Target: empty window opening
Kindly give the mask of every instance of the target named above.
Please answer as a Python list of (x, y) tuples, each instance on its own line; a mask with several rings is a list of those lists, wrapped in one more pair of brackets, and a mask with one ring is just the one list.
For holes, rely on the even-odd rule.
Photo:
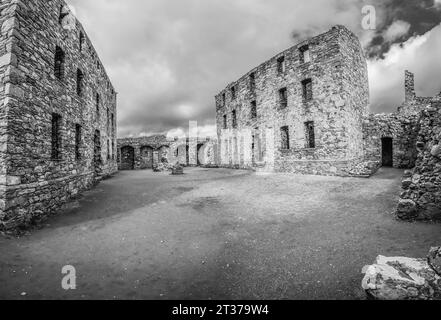
[(107, 117), (106, 121), (107, 125), (107, 129), (108, 131), (110, 127), (109, 123), (110, 125), (110, 112), (108, 107), (107, 110)]
[(283, 126), (285, 127), (281, 127), (281, 147), (283, 150), (287, 150), (290, 149), (290, 142), (289, 131), (289, 127), (287, 126)]
[(311, 148), (311, 149), (316, 147), (315, 140), (315, 129), (314, 122), (310, 121), (305, 123), (305, 132), (306, 144), (306, 148)]
[(236, 99), (236, 87), (234, 86), (232, 87), (231, 88), (231, 96), (233, 100)]
[(81, 150), (80, 152), (81, 145), (81, 141), (82, 129), (81, 125), (77, 124), (75, 126), (75, 156), (76, 160), (80, 160), (81, 158)]
[(283, 88), (279, 90), (279, 98), (280, 108), (283, 109), (287, 107), (288, 105), (288, 99), (287, 92), (287, 88)]
[(81, 96), (83, 94), (84, 88), (84, 76), (83, 72), (79, 69), (77, 69), (77, 94)]
[(100, 96), (97, 92), (96, 94), (95, 99), (96, 114), (96, 118), (99, 119), (100, 117)]
[(53, 160), (61, 160), (61, 116), (57, 114), (53, 113), (52, 116), (52, 152), (51, 156)]
[(303, 81), (302, 82), (303, 99), (306, 101), (308, 101), (312, 100), (313, 96), (312, 87), (312, 81), (311, 79), (307, 79)]
[(251, 92), (254, 92), (256, 87), (255, 73), (251, 73), (250, 76), (250, 88)]
[(54, 69), (54, 73), (56, 77), (57, 78), (61, 80), (65, 79), (64, 78), (65, 70), (65, 54), (63, 50), (60, 47), (56, 46), (55, 56)]
[(285, 73), (286, 69), (285, 57), (283, 56), (277, 59), (278, 73), (281, 74), (281, 73)]
[(300, 53), (300, 57), (301, 63), (307, 63), (311, 61), (309, 46), (308, 45), (304, 45), (306, 46), (303, 46), (299, 49)]
[(115, 122), (114, 115), (112, 112), (111, 117), (111, 124), (112, 132), (116, 131), (115, 130)]
[(256, 101), (252, 101), (251, 104), (251, 117), (252, 119), (256, 119), (257, 117), (257, 105)]
[(112, 150), (111, 148), (112, 154), (112, 160), (115, 160), (115, 143), (112, 139)]
[(222, 95), (222, 106), (225, 106), (226, 104), (226, 95), (224, 92)]
[(99, 130), (95, 130), (94, 137), (94, 157), (93, 162), (94, 172), (95, 176), (101, 176), (102, 172), (102, 166), (101, 147), (101, 134)]
[(80, 32), (79, 39), (79, 51), (82, 52), (84, 48), (85, 38), (84, 33), (82, 32)]
[(232, 113), (232, 124), (233, 128), (237, 128), (237, 114), (236, 110), (233, 110)]
[(110, 140), (107, 140), (107, 160), (110, 160), (111, 159), (110, 148)]
[(59, 15), (59, 24), (62, 25), (64, 18), (69, 15), (69, 13), (66, 7), (65, 6), (61, 6), (60, 8)]
[(227, 115), (224, 115), (223, 118), (223, 128), (226, 129), (227, 129)]

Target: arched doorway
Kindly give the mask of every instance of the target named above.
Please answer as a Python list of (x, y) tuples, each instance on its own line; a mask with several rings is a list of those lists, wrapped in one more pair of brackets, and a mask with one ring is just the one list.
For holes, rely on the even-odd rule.
[(393, 139), (389, 137), (385, 137), (381, 139), (382, 143), (382, 165), (385, 167), (393, 167)]
[(121, 148), (121, 170), (134, 170), (134, 166), (135, 162), (134, 159), (135, 151), (134, 153), (134, 148), (130, 146), (126, 146)]
[(141, 147), (140, 154), (141, 152), (141, 169), (152, 169), (153, 167), (153, 148), (152, 148), (148, 146), (143, 146), (145, 147)]

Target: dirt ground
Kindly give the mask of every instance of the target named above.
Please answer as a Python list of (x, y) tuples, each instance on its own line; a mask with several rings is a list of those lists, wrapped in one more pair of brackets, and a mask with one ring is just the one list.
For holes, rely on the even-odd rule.
[[(0, 238), (0, 299), (365, 299), (361, 288), (362, 266), (372, 263), (377, 255), (424, 257), (431, 246), (441, 245), (441, 224), (408, 223), (396, 221), (392, 214), (398, 199), (402, 171), (391, 169), (381, 171), (371, 179), (286, 175), (257, 175), (251, 172), (222, 169), (199, 169), (187, 169), (185, 176), (172, 176), (149, 171), (121, 172), (70, 204), (58, 215), (49, 219), (45, 227), (19, 239)], [(61, 286), (62, 268), (65, 264), (75, 266), (77, 275), (77, 290), (64, 291)]]

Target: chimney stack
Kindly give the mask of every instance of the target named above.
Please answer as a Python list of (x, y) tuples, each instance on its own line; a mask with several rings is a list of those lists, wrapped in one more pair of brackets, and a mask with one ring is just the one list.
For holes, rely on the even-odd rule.
[(414, 100), (416, 96), (415, 89), (414, 78), (414, 74), (406, 70), (405, 73), (405, 100), (408, 101)]

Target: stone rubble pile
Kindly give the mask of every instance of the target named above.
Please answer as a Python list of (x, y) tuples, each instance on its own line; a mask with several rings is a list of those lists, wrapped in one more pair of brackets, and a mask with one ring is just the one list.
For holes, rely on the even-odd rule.
[(369, 297), (379, 300), (441, 300), (441, 247), (431, 249), (427, 259), (417, 259), (402, 257), (389, 257), (379, 256), (374, 264), (366, 267), (362, 270), (365, 276), (362, 282), (362, 287), (366, 292)]
[(402, 183), (402, 189), (401, 198), (398, 205), (397, 212), (398, 217), (405, 220), (441, 220), (441, 108), (428, 107), (422, 113), (420, 121), (420, 129), (417, 140), (416, 146), (418, 150), (418, 155), (414, 169), (406, 171)]
[(364, 161), (359, 163), (355, 164), (349, 168), (348, 172), (349, 176), (354, 177), (363, 177), (368, 178), (374, 174), (378, 169), (380, 164), (376, 161)]

